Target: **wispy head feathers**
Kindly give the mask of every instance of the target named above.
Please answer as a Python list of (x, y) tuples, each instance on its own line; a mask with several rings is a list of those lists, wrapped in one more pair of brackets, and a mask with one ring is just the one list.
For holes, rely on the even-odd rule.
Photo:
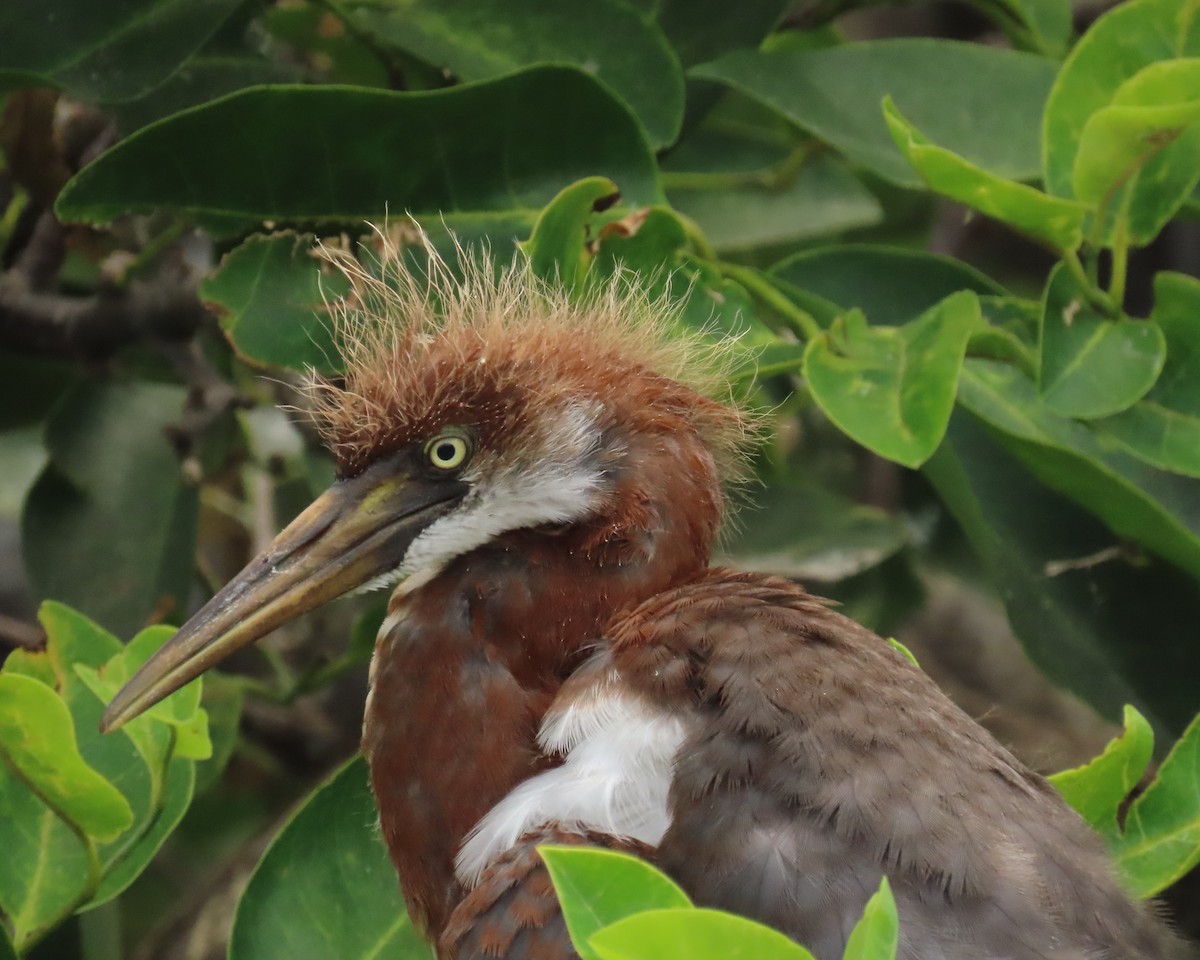
[(453, 269), (441, 259), (423, 234), (415, 235), (426, 264), (418, 269), (410, 267), (392, 232), (377, 231), (377, 262), (365, 265), (344, 249), (324, 248), (323, 255), (350, 280), (350, 294), (329, 306), (346, 368), (343, 379), (309, 376), (308, 389), (312, 411), (345, 476), (356, 473), (380, 456), (430, 436), (448, 424), (470, 426), (498, 452), (536, 424), (539, 412), (580, 401), (600, 403), (609, 427), (654, 432), (692, 431), (709, 447), (726, 475), (737, 471), (749, 420), (728, 398), (727, 374), (732, 354), (729, 343), (682, 327), (676, 309), (664, 298), (650, 298), (632, 274), (620, 274), (585, 296), (574, 296), (535, 277), (523, 260), (498, 269), (460, 249)]

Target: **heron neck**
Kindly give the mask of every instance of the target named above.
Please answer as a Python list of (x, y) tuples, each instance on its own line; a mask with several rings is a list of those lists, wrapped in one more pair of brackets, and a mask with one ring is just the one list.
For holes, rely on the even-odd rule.
[(563, 681), (603, 636), (613, 617), (655, 594), (693, 577), (707, 565), (721, 499), (714, 480), (701, 488), (702, 477), (681, 478), (664, 476), (653, 496), (640, 495), (625, 518), (609, 517), (569, 528), (514, 531), (454, 561), (430, 581), (412, 592), (397, 591), (377, 641), (363, 741), (380, 810), (381, 827), (414, 919), (436, 937), (464, 892), (454, 875), (454, 859), (463, 840), (475, 824), (518, 783), (552, 763), (538, 752), (535, 737), (542, 717)]

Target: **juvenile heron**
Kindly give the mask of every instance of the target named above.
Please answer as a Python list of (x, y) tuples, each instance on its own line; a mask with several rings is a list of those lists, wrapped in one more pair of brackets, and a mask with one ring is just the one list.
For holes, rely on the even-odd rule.
[(477, 268), (458, 281), (435, 262), (426, 276), (409, 274), (392, 255), (384, 282), (342, 257), (355, 291), (339, 311), (347, 367), (344, 379), (312, 383), (313, 406), (338, 462), (338, 480), (209, 603), (121, 690), (104, 717), (114, 729), (237, 649), (328, 600), (369, 584), (394, 588), (375, 649), (363, 736), (383, 834), (411, 912), (445, 960), (493, 957), (562, 960), (575, 956), (536, 845), (544, 841), (601, 845), (639, 852), (673, 876), (696, 901), (756, 918), (798, 940), (822, 960), (840, 959), (848, 934), (885, 873), (898, 903), (903, 960), (1147, 960), (1171, 954), (1176, 943), (1152, 912), (1123, 893), (1101, 842), (1042, 778), (1027, 769), (883, 640), (786, 579), (710, 567), (710, 553), (724, 511), (723, 483), (738, 467), (748, 418), (735, 404), (712, 398), (720, 378), (721, 348), (679, 333), (667, 307), (615, 284), (577, 302), (537, 282), (519, 265), (495, 277)]

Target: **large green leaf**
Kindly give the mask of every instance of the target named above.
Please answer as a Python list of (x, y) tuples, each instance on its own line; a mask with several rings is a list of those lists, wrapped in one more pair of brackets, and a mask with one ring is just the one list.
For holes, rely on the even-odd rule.
[(1083, 127), (1073, 169), (1073, 188), (1077, 197), (1101, 208), (1105, 215), (1099, 228), (1090, 231), (1097, 240), (1111, 244), (1123, 236), (1136, 245), (1149, 244), (1190, 196), (1200, 179), (1200, 58), (1160, 61), (1143, 69), (1119, 86), (1111, 103), (1092, 114)]
[(374, 960), (379, 957), (428, 958), (433, 954), (409, 921), (391, 863), (377, 831), (375, 803), (368, 787), (366, 764), (361, 757), (351, 761), (312, 794), (275, 839), (256, 868), (237, 908), (230, 942), (229, 960), (329, 960)]
[(255, 364), (301, 371), (310, 366), (327, 375), (341, 370), (341, 361), (325, 304), (336, 300), (349, 289), (345, 277), (315, 255), (313, 236), (288, 233), (254, 236), (228, 254), (215, 272), (202, 281), (199, 294), (218, 315), (223, 329), (239, 354)]
[(1048, 195), (1032, 187), (993, 174), (929, 140), (901, 114), (889, 95), (884, 101), (885, 118), (894, 141), (905, 157), (934, 191), (1001, 221), (1061, 251), (1076, 249), (1082, 243), (1084, 222), (1089, 209), (1084, 205)]
[[(1105, 525), (1075, 503), (1044, 485), (997, 441), (999, 436), (961, 409), (955, 413), (944, 443), (923, 469), (966, 534), (1005, 605), (1012, 627), (1033, 662), (1054, 682), (1078, 694), (1110, 720), (1120, 721), (1123, 704), (1132, 703), (1156, 725), (1163, 737), (1178, 735), (1200, 708), (1200, 694), (1194, 682), (1195, 645), (1192, 636), (1178, 625), (1200, 621), (1200, 597), (1190, 576), (1151, 556), (1131, 562), (1116, 551), (1117, 539)], [(968, 360), (961, 388), (980, 361)], [(1036, 452), (1027, 461), (1037, 464)]]
[(591, 936), (599, 930), (628, 916), (648, 910), (692, 907), (689, 898), (671, 879), (647, 863), (629, 855), (599, 848), (542, 846), (539, 852), (551, 876), (572, 941), (583, 960), (599, 960), (599, 955), (589, 944)]
[(0, 84), (51, 85), (61, 87), (84, 99), (107, 101), (129, 100), (142, 95), (161, 83), (207, 40), (238, 5), (239, 0), (110, 0), (98, 3), (87, 0), (48, 0), (34, 4), (18, 3), (0, 5)]
[(1038, 389), (1043, 403), (1058, 414), (1080, 418), (1100, 418), (1129, 408), (1151, 388), (1165, 363), (1166, 345), (1163, 332), (1153, 320), (1109, 319), (1097, 312), (1087, 301), (1076, 280), (1062, 263), (1053, 269), (1044, 294), (1039, 353)]
[[(882, 208), (873, 195), (835, 158), (818, 154), (808, 159), (795, 174), (772, 184), (722, 184), (719, 178), (697, 178), (692, 187), (684, 186), (668, 190), (672, 206), (697, 223), (716, 250), (742, 250), (761, 246), (799, 241), (874, 225), (882, 219)], [(683, 177), (674, 177), (675, 183), (686, 182)]]
[(745, 918), (714, 910), (678, 909), (652, 910), (635, 914), (602, 929), (592, 936), (590, 942), (595, 954), (603, 960), (726, 960), (730, 958), (753, 958), (757, 960), (814, 960), (810, 953), (779, 932)]
[(761, 570), (805, 581), (834, 582), (862, 573), (894, 555), (912, 540), (908, 524), (898, 515), (851, 500), (816, 482), (790, 478), (754, 490), (748, 497), (754, 502), (738, 511), (738, 523), (721, 548), (721, 561), (749, 570)]
[(1111, 449), (1085, 424), (1057, 415), (1038, 400), (1034, 384), (1017, 369), (993, 360), (971, 359), (964, 365), (958, 399), (966, 408), (1001, 432), (1001, 439), (1044, 484), (1063, 492), (1100, 517), (1118, 534), (1141, 543), (1196, 576), (1200, 576), (1200, 485), (1197, 481), (1157, 471), (1117, 449)]
[(1146, 719), (1133, 707), (1126, 705), (1124, 713), (1124, 729), (1122, 734), (1109, 742), (1102, 754), (1085, 764), (1054, 774), (1049, 779), (1064, 798), (1095, 830), (1111, 841), (1119, 837), (1118, 815), (1122, 804), (1141, 779), (1153, 755), (1153, 731)]
[[(869, 899), (863, 914), (848, 938), (842, 960), (895, 960), (899, 938), (899, 921), (895, 901), (886, 877), (881, 880), (880, 889)], [(901, 648), (901, 652), (911, 658), (907, 650)]]
[(1043, 171), (1046, 188), (1052, 194), (1069, 198), (1075, 196), (1073, 181), (1076, 158), (1087, 121), (1093, 114), (1110, 104), (1120, 85), (1142, 69), (1158, 61), (1200, 54), (1200, 34), (1188, 31), (1196, 9), (1186, 0), (1132, 0), (1114, 7), (1098, 19), (1075, 46), (1055, 80), (1044, 110), (1042, 135)]
[(47, 425), (46, 442), (51, 460), (28, 495), (22, 520), (23, 554), (30, 580), (38, 596), (59, 598), (128, 635), (156, 614), (183, 611), (192, 571), (198, 503), (196, 486), (184, 477), (178, 457), (164, 430), (181, 416), (185, 390), (175, 386), (90, 381), (79, 384), (60, 404)]
[(860, 308), (873, 325), (903, 325), (954, 293), (967, 289), (981, 295), (1003, 295), (1004, 289), (974, 268), (954, 258), (893, 247), (865, 245), (837, 245), (801, 252), (774, 265), (771, 274), (791, 285), (829, 301), (843, 309)]
[(1162, 764), (1154, 781), (1132, 804), (1126, 817), (1124, 836), (1114, 847), (1118, 866), (1131, 891), (1143, 897), (1152, 896), (1178, 880), (1200, 862), (1200, 806), (1197, 795), (1197, 784), (1200, 780), (1200, 715), (1186, 730)]
[(362, 2), (349, 7), (353, 20), (371, 33), (469, 81), (488, 79), (537, 63), (570, 63), (597, 77), (627, 102), (641, 121), (655, 147), (671, 143), (678, 134), (683, 112), (684, 84), (679, 61), (657, 25), (623, 0), (596, 0), (582, 5), (572, 0), (390, 0), (386, 3)]
[(1134, 455), (1161, 469), (1200, 477), (1200, 281), (1186, 275), (1164, 271), (1156, 275), (1154, 285), (1155, 301), (1151, 318), (1163, 332), (1167, 346), (1166, 362), (1158, 379), (1143, 400), (1124, 412), (1095, 425)]
[(868, 326), (861, 312), (854, 309), (809, 343), (804, 356), (804, 375), (814, 398), (831, 420), (854, 439), (880, 455), (908, 466), (918, 466), (934, 452), (944, 433), (952, 409), (959, 372), (970, 333), (982, 323), (975, 294), (963, 290), (947, 298), (901, 328)]
[(429, 92), (399, 93), (348, 87), (262, 87), (243, 91), (174, 116), (137, 132), (84, 168), (64, 189), (56, 206), (62, 217), (103, 223), (126, 212), (166, 208), (198, 214), (258, 220), (317, 220), (351, 222), (407, 211), (420, 214), (520, 213), (530, 218), (565, 185), (588, 175), (603, 174), (616, 181), (629, 203), (648, 204), (662, 199), (651, 152), (635, 119), (602, 85), (581, 70), (545, 65), (497, 79)]
[(927, 39), (896, 39), (855, 43), (823, 50), (764, 52), (739, 51), (690, 70), (689, 76), (729, 84), (781, 112), (795, 123), (838, 148), (852, 160), (901, 185), (919, 187), (923, 182), (894, 145), (878, 105), (889, 94), (909, 118), (937, 144), (998, 176), (1021, 181), (1038, 175), (1039, 142), (1027, 119), (1040, 112), (1055, 75), (1055, 62), (1038, 56), (974, 44)]

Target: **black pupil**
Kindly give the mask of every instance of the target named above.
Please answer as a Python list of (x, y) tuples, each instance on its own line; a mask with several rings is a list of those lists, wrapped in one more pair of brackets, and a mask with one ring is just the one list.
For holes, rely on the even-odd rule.
[(457, 452), (455, 445), (449, 442), (444, 442), (439, 444), (435, 448), (435, 458), (440, 462), (448, 462), (454, 459)]

